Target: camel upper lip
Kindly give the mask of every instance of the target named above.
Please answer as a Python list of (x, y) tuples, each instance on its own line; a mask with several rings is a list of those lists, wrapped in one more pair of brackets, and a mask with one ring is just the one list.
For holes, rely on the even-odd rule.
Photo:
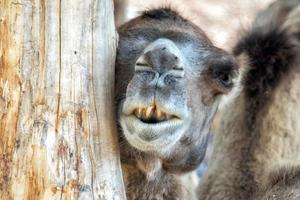
[(149, 105), (151, 106), (143, 107), (142, 107), (134, 109), (132, 114), (136, 117), (141, 121), (145, 123), (152, 124), (158, 123), (170, 120), (174, 118), (176, 118), (178, 119), (179, 117), (173, 114), (166, 112), (156, 105)]

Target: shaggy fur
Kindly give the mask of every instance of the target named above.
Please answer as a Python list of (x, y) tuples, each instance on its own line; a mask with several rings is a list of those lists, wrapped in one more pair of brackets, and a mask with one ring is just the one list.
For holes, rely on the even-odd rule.
[(275, 171), (270, 173), (268, 180), (266, 184), (266, 188), (263, 188), (259, 195), (258, 199), (278, 200), (280, 199), (285, 200), (289, 200), (294, 199), (292, 200), (300, 199), (300, 166), (295, 167), (291, 166), (287, 166), (289, 167), (284, 167)]
[[(277, 4), (285, 5), (283, 1), (278, 1), (276, 6), (272, 5), (270, 9), (260, 14), (259, 18), (266, 16), (272, 21), (258, 20), (255, 21), (263, 21), (267, 24), (255, 24), (253, 29), (246, 34), (238, 43), (234, 50), (236, 57), (244, 63), (240, 65), (244, 70), (241, 79), (241, 89), (237, 97), (224, 108), (224, 112), (215, 137), (213, 154), (208, 171), (199, 187), (199, 199), (203, 200), (278, 199), (287, 200), (300, 198), (300, 176), (299, 172), (300, 166), (300, 126), (299, 122), (300, 116), (300, 87), (300, 47), (294, 32), (287, 26), (275, 23), (276, 19), (282, 23), (281, 19), (288, 19), (288, 15), (291, 9), (287, 11), (286, 6), (282, 7), (284, 13)], [(277, 9), (275, 13), (274, 6)]]

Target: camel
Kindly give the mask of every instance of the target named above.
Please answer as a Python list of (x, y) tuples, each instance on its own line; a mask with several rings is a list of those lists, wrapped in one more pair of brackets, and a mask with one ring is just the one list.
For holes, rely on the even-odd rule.
[(119, 28), (119, 44), (117, 49), (116, 68), (116, 98), (119, 129), (119, 139), (121, 155), (121, 161), (127, 197), (129, 199), (148, 200), (152, 199), (177, 200), (187, 199), (191, 200), (196, 198), (193, 185), (197, 186), (197, 178), (195, 174), (195, 170), (204, 157), (211, 125), (222, 95), (229, 93), (234, 85), (234, 80), (237, 75), (237, 64), (233, 56), (225, 51), (215, 46), (201, 29), (175, 11), (169, 8), (159, 8), (146, 11), (140, 16), (126, 23)]
[(198, 200), (205, 200), (293, 200), (300, 199), (300, 65), (300, 1), (292, 0), (288, 1), (278, 0), (267, 9), (259, 13), (252, 27), (237, 43), (233, 52), (238, 61), (240, 74), (238, 91), (223, 110), (220, 122), (214, 137), (212, 156), (209, 163), (207, 172), (203, 178), (198, 188)]

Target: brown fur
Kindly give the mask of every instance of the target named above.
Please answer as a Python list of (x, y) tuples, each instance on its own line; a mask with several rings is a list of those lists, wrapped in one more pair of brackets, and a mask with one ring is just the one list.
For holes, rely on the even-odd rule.
[(292, 167), (294, 166), (288, 166), (279, 169), (273, 172), (271, 172), (268, 178), (268, 182), (266, 184), (266, 188), (263, 188), (258, 197), (258, 199), (279, 200), (293, 200), (300, 199), (300, 166)]
[[(250, 199), (260, 200), (268, 199), (293, 200), (300, 199), (300, 122), (300, 48), (297, 36), (300, 27), (291, 29), (287, 25), (291, 25), (288, 15), (295, 5), (299, 5), (300, 1), (279, 1), (260, 14), (256, 22), (260, 21), (265, 24), (256, 24), (250, 34), (241, 40), (234, 51), (243, 63), (244, 72), (242, 76), (242, 83), (240, 93), (224, 109), (218, 129), (215, 136), (214, 149), (208, 171), (199, 187), (198, 195), (200, 200), (231, 200)], [(267, 17), (268, 20), (258, 20), (262, 17)], [(293, 6), (282, 6), (292, 2)], [(284, 29), (280, 24), (285, 21)], [(281, 23), (276, 24), (276, 20)]]

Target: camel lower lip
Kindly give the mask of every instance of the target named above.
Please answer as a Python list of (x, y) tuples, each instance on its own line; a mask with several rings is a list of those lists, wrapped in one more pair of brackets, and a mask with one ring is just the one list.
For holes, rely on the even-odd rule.
[(124, 116), (123, 115), (122, 120), (127, 128), (128, 132), (133, 135), (146, 136), (152, 140), (154, 140), (162, 136), (162, 134), (166, 136), (167, 135), (172, 135), (179, 129), (183, 126), (184, 122), (183, 120), (177, 118), (164, 121), (157, 123), (145, 123), (143, 122), (138, 118), (134, 115), (130, 115), (128, 116)]
[(190, 119), (184, 119), (186, 120), (176, 118), (161, 122), (152, 124), (146, 123), (143, 122), (134, 115), (127, 115), (123, 114), (120, 119), (123, 130), (126, 138), (130, 144), (138, 149), (145, 151), (157, 151), (157, 149), (167, 149), (175, 144), (180, 137), (179, 135), (183, 134), (189, 125)]

